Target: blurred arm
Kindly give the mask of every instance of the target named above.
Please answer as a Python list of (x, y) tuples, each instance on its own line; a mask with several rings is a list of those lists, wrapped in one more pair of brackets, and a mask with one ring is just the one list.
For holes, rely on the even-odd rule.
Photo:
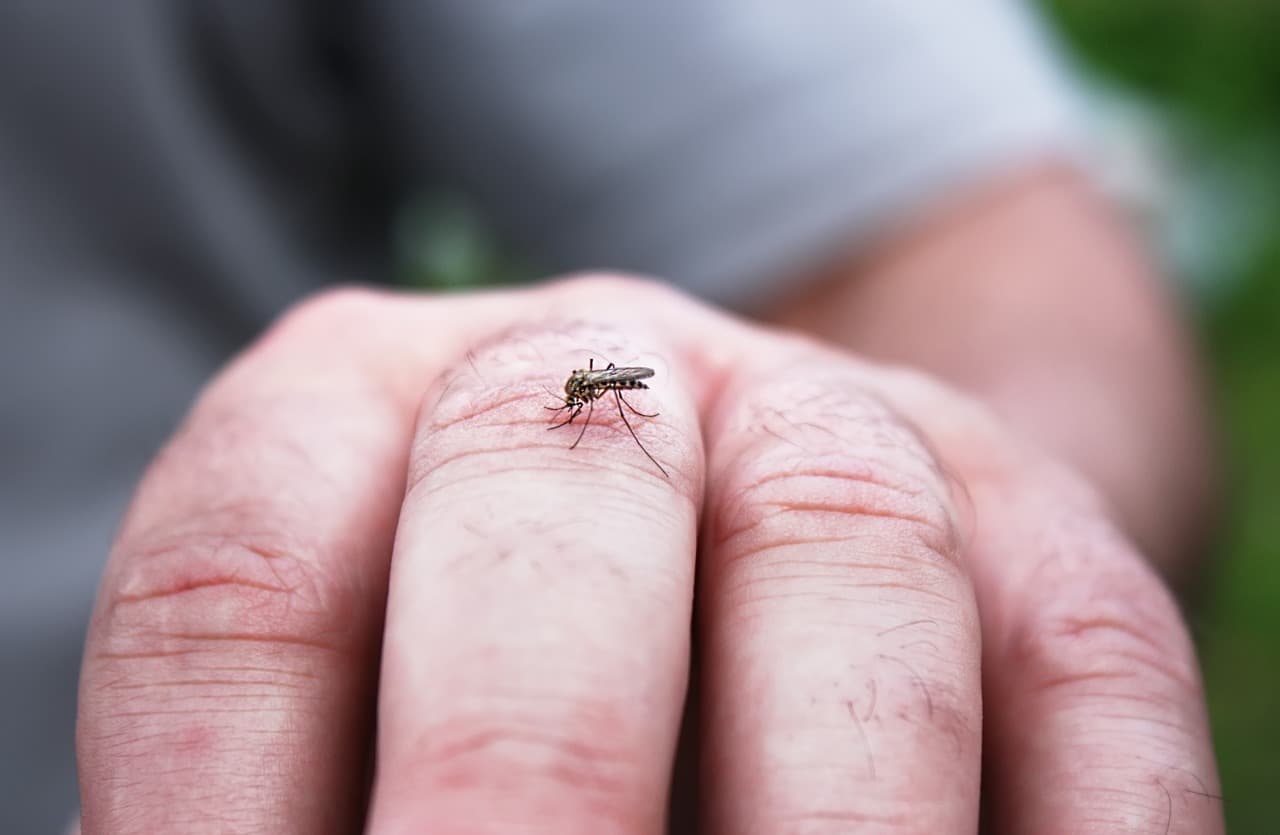
[(1121, 525), (1167, 577), (1184, 582), (1206, 535), (1213, 502), (1215, 467), (1206, 401), (1192, 347), (1171, 297), (1121, 220), (1074, 171), (1043, 166), (964, 199), (870, 257), (836, 265), (767, 316), (875, 358), (920, 367), (980, 396), (1019, 430), (1075, 466), (1106, 494)]

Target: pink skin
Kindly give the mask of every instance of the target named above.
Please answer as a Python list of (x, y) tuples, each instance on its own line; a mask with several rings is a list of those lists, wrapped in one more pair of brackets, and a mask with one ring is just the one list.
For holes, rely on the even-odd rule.
[[(930, 379), (853, 360), (806, 340), (750, 327), (649, 283), (592, 277), (520, 292), (435, 300), (343, 290), (304, 304), (216, 379), (143, 481), (106, 568), (84, 658), (78, 740), (85, 835), (124, 832), (347, 832), (364, 819), (369, 833), (661, 833), (689, 670), (693, 585), (698, 580), (700, 808), (707, 833), (975, 832), (981, 787), (993, 832), (1221, 832), (1217, 781), (1193, 650), (1169, 596), (1079, 477), (1015, 437), (979, 406)], [(636, 405), (662, 417), (634, 422), (637, 435), (671, 475), (664, 479), (605, 409), (575, 450), (544, 427), (547, 394), (586, 352), (659, 372)], [(367, 756), (377, 750), (371, 797)]]

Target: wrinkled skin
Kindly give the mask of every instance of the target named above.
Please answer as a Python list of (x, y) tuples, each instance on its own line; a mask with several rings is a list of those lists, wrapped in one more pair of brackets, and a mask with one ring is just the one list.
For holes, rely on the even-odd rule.
[[(106, 567), (83, 662), (78, 740), (85, 835), (131, 832), (415, 833), (662, 833), (694, 647), (697, 693), (685, 739), (697, 753), (692, 802), (674, 811), (672, 829), (723, 835), (794, 833), (968, 833), (983, 828), (1002, 833), (1221, 832), (1218, 786), (1194, 651), (1173, 599), (1082, 477), (1011, 433), (975, 402), (920, 374), (864, 362), (800, 337), (747, 325), (651, 283), (594, 276), (518, 292), (427, 298), (343, 289), (300, 305), (210, 384), (141, 484)], [(657, 370), (635, 406), (661, 415), (632, 425), (671, 478), (663, 478), (609, 409), (598, 409), (580, 445), (546, 427), (548, 394), (589, 357)]]

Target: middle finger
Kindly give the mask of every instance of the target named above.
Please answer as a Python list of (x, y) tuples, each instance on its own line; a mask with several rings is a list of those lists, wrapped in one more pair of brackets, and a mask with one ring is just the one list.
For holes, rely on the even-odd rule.
[(586, 345), (622, 360), (638, 355), (633, 343), (614, 331), (577, 325), (509, 333), (482, 347), (423, 402), (395, 547), (385, 637), (372, 831), (380, 834), (419, 831), (483, 833), (660, 833), (664, 822), (666, 793), (686, 684), (694, 552), (702, 473), (701, 443), (691, 398), (665, 372), (629, 401), (641, 412), (661, 412), (657, 419), (626, 414), (639, 440), (670, 475), (668, 479), (635, 445), (611, 392), (593, 404), (592, 422), (576, 449), (569, 449), (580, 423), (548, 433), (547, 388), (571, 369), (586, 366)]

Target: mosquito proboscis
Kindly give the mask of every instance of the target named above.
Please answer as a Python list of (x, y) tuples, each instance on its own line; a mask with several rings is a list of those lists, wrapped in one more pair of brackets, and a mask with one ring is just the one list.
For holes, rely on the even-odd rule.
[(649, 389), (643, 381), (654, 376), (654, 369), (641, 366), (629, 366), (619, 367), (612, 363), (601, 369), (594, 369), (594, 359), (589, 359), (588, 369), (577, 369), (571, 372), (564, 385), (564, 401), (562, 405), (546, 408), (554, 412), (569, 411), (568, 417), (547, 429), (557, 429), (572, 423), (586, 407), (587, 414), (579, 434), (569, 449), (576, 448), (584, 435), (593, 413), (595, 401), (612, 393), (625, 426), (641, 450), (668, 479), (668, 472), (647, 450), (636, 434), (624, 410), (624, 406), (637, 416), (648, 418), (658, 417), (657, 413), (651, 414), (640, 412), (622, 395), (623, 390)]

